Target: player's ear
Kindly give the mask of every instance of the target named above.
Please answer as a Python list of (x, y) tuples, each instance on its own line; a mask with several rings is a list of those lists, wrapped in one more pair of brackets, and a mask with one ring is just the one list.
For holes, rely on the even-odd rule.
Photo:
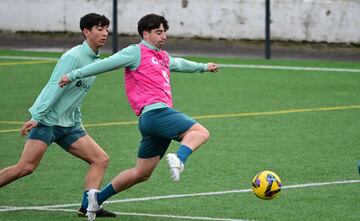
[(89, 36), (89, 35), (91, 31), (92, 30), (90, 30), (86, 28), (84, 28), (83, 31), (82, 31), (85, 37)]
[(143, 39), (148, 39), (149, 35), (149, 32), (145, 31), (143, 31)]

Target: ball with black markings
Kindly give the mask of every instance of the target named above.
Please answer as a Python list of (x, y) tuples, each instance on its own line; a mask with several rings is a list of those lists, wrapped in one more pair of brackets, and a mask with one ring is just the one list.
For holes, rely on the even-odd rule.
[(253, 178), (252, 185), (252, 189), (256, 196), (261, 199), (269, 200), (274, 198), (279, 195), (280, 192), (282, 187), (283, 186), (279, 176), (275, 173), (271, 171), (267, 170), (266, 170), (259, 173)]

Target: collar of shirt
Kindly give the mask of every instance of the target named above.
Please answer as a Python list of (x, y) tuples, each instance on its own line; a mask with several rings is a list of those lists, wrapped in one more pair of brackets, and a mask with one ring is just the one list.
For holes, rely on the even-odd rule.
[(100, 56), (99, 51), (96, 53), (93, 51), (85, 39), (82, 45), (83, 48), (85, 53), (92, 57), (97, 58), (101, 57)]
[(154, 50), (159, 51), (161, 50), (150, 43), (144, 40), (141, 40), (141, 43), (145, 45), (147, 47)]

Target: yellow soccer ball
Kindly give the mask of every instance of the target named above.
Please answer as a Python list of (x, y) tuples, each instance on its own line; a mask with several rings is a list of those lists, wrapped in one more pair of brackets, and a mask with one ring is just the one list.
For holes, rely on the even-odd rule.
[(272, 199), (279, 195), (279, 191), (280, 192), (282, 187), (282, 183), (279, 176), (275, 173), (271, 171), (266, 170), (259, 173), (254, 177), (252, 183), (252, 187), (253, 191), (258, 198), (268, 200)]

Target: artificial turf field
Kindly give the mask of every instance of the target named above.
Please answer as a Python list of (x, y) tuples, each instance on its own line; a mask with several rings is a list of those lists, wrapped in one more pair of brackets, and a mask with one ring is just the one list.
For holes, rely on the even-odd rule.
[[(212, 220), (216, 221), (247, 220), (285, 221), (292, 220), (360, 220), (360, 179), (356, 164), (360, 158), (360, 62), (300, 60), (281, 60), (206, 58), (189, 58), (203, 62), (212, 61), (221, 64), (221, 70), (215, 74), (198, 74), (172, 73), (174, 107), (196, 119), (210, 131), (211, 139), (189, 158), (179, 183), (172, 182), (165, 160), (161, 161), (150, 180), (110, 198), (104, 207), (119, 214), (114, 220), (143, 220), (147, 221), (170, 220)], [(68, 154), (56, 145), (51, 145), (39, 166), (34, 173), (0, 189), (0, 220), (86, 220), (77, 217), (76, 212), (81, 202), (84, 176), (87, 170), (86, 163)], [(29, 117), (27, 110), (32, 104), (49, 78), (56, 61), (48, 58), (58, 58), (59, 53), (0, 51), (0, 168), (6, 167), (16, 163), (21, 153), (25, 139), (20, 136), (18, 130)], [(102, 184), (107, 184), (117, 173), (134, 165), (140, 138), (135, 118), (125, 96), (123, 82), (123, 69), (99, 75), (83, 104), (82, 111), (84, 124), (89, 134), (103, 147), (110, 157), (110, 163)], [(279, 196), (271, 201), (260, 200), (250, 191), (252, 178), (260, 171), (266, 169), (275, 171), (282, 179), (284, 187)], [(177, 151), (178, 144), (174, 141), (167, 152)]]

